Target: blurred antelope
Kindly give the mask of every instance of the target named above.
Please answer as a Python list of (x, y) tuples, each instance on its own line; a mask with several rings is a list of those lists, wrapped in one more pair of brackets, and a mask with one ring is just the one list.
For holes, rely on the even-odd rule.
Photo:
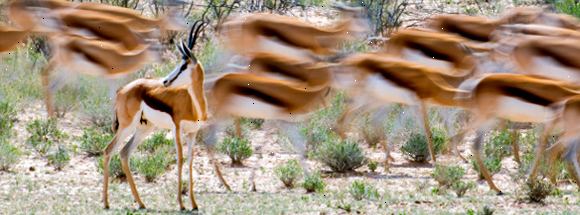
[(251, 55), (255, 52), (260, 52), (276, 50), (278, 52), (306, 59), (310, 59), (312, 54), (321, 55), (328, 55), (336, 53), (335, 47), (346, 38), (350, 35), (366, 30), (366, 25), (362, 20), (360, 9), (343, 6), (336, 6), (341, 10), (342, 18), (335, 26), (324, 28), (317, 27), (293, 17), (271, 14), (259, 13), (237, 18), (224, 23), (221, 30), (226, 37), (228, 46), (238, 53)]
[(4, 26), (0, 25), (0, 53), (5, 52), (7, 52), (13, 49), (20, 44), (24, 42), (25, 38), (28, 36), (28, 32), (25, 30), (23, 30), (7, 26)]
[(547, 136), (554, 125), (555, 120), (558, 113), (556, 105), (567, 98), (573, 96), (580, 94), (579, 87), (565, 82), (544, 78), (540, 76), (513, 74), (490, 74), (480, 78), (467, 81), (459, 88), (470, 92), (470, 94), (457, 95), (459, 101), (464, 100), (468, 107), (475, 115), (473, 122), (462, 133), (474, 130), (476, 131), (476, 137), (474, 141), (472, 150), (481, 173), (484, 177), (491, 189), (501, 194), (502, 193), (493, 182), (489, 173), (483, 163), (481, 156), (481, 140), (486, 132), (495, 125), (494, 119), (499, 118), (517, 122), (526, 122), (547, 124), (541, 136), (536, 149), (536, 156), (530, 174), (530, 178), (534, 178), (537, 173), (537, 169), (540, 160), (545, 148)]
[[(141, 208), (146, 208), (140, 198), (129, 167), (129, 158), (132, 151), (156, 128), (171, 129), (175, 139), (178, 177), (177, 186), (177, 197), (180, 209), (185, 210), (181, 196), (181, 182), (183, 161), (182, 144), (182, 134), (187, 134), (189, 138), (187, 156), (189, 160), (189, 195), (193, 210), (198, 208), (194, 196), (193, 187), (192, 158), (192, 149), (197, 131), (204, 125), (208, 117), (206, 97), (203, 91), (204, 77), (204, 69), (192, 51), (198, 37), (205, 23), (198, 21), (192, 26), (187, 44), (183, 43), (178, 48), (182, 55), (182, 62), (178, 64), (169, 76), (163, 80), (155, 79), (138, 79), (128, 84), (117, 92), (115, 108), (115, 122), (114, 126), (116, 133), (114, 138), (104, 151), (104, 176), (103, 199), (105, 208), (109, 208), (108, 193), (109, 162), (112, 154), (132, 133), (133, 136), (120, 152), (122, 168), (127, 177), (134, 198)], [(218, 177), (225, 187), (230, 190), (229, 186), (222, 177), (218, 164), (213, 158), (213, 153), (210, 148), (209, 153)], [(179, 87), (166, 88), (175, 82)], [(176, 79), (175, 74), (181, 75), (181, 79)], [(187, 81), (187, 85), (182, 84)]]

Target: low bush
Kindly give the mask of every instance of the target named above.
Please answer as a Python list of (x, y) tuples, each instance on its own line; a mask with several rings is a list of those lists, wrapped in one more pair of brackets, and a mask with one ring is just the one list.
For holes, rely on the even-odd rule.
[[(485, 158), (484, 158), (483, 162), (488, 171), (491, 175), (493, 175), (497, 173), (501, 170), (501, 159), (498, 158), (492, 155)], [(478, 173), (478, 178), (481, 179), (485, 179), (480, 171), (479, 167), (476, 162), (475, 159), (472, 159), (471, 162), (472, 166)]]
[(367, 167), (368, 165), (368, 167), (371, 172), (375, 172), (378, 166), (378, 162), (377, 162), (373, 160), (371, 160), (370, 162), (369, 160)]
[(26, 129), (30, 134), (26, 142), (34, 148), (40, 155), (44, 156), (51, 148), (55, 144), (59, 143), (66, 138), (66, 134), (61, 131), (57, 128), (56, 120), (52, 119), (44, 120), (40, 119), (36, 119), (31, 122), (27, 125)]
[(166, 171), (169, 166), (171, 159), (168, 152), (162, 150), (154, 154), (149, 154), (135, 160), (135, 167), (138, 173), (144, 176), (147, 182), (153, 182), (158, 176), (162, 175)]
[[(120, 157), (119, 155), (115, 155), (113, 156), (112, 156), (110, 161), (109, 164), (109, 176), (114, 178), (121, 179), (126, 177), (126, 176), (123, 171), (122, 168)], [(97, 166), (99, 173), (103, 174), (103, 155), (102, 157), (101, 155), (97, 161)]]
[(250, 144), (248, 139), (244, 138), (233, 137), (227, 136), (229, 137), (225, 137), (223, 141), (219, 143), (217, 147), (218, 151), (229, 156), (232, 162), (232, 166), (239, 166), (243, 165), (242, 161), (248, 158), (252, 155), (253, 151)]
[(370, 147), (375, 148), (380, 143), (386, 139), (386, 135), (385, 128), (382, 126), (378, 126), (374, 125), (371, 121), (370, 113), (365, 113), (362, 118), (362, 124), (360, 127), (362, 136), (365, 141)]
[(56, 149), (48, 154), (47, 157), (49, 164), (55, 167), (55, 169), (60, 171), (61, 170), (70, 162), (71, 157), (68, 149), (62, 145), (59, 145)]
[(462, 167), (458, 166), (448, 166), (440, 165), (436, 164), (432, 176), (438, 183), (440, 187), (448, 187), (459, 181), (465, 175), (465, 171)]
[(353, 171), (367, 163), (367, 160), (362, 150), (359, 145), (351, 140), (341, 140), (337, 138), (333, 138), (330, 140), (325, 142), (318, 148), (316, 158), (320, 161), (327, 166), (334, 172), (342, 172)]
[(302, 172), (302, 168), (297, 160), (289, 160), (284, 164), (277, 166), (274, 170), (276, 176), (282, 181), (286, 188), (293, 188), (297, 179), (301, 176)]
[[(427, 140), (425, 135), (415, 132), (413, 132), (408, 140), (402, 145), (401, 150), (411, 161), (421, 163), (425, 162), (430, 159), (429, 150)], [(438, 154), (444, 146), (447, 140), (444, 132), (437, 132), (432, 132), (433, 138), (433, 142), (435, 154)]]
[(21, 156), (21, 154), (20, 150), (16, 147), (10, 144), (9, 143), (7, 139), (0, 137), (0, 171), (9, 171), (19, 160)]
[(106, 132), (94, 127), (91, 127), (84, 130), (82, 135), (80, 138), (80, 149), (85, 152), (90, 156), (97, 156), (102, 155), (103, 151), (113, 138), (113, 134)]
[(471, 182), (457, 181), (452, 184), (451, 183), (451, 188), (456, 194), (459, 198), (463, 197), (467, 191), (475, 187), (475, 183)]
[(314, 149), (322, 143), (329, 141), (329, 139), (335, 138), (336, 134), (332, 130), (335, 126), (339, 117), (340, 117), (344, 110), (344, 105), (346, 98), (345, 93), (339, 92), (333, 98), (331, 102), (330, 106), (321, 109), (314, 113), (314, 114), (302, 127), (301, 131), (306, 138), (309, 146)]
[(261, 129), (263, 124), (265, 121), (264, 119), (246, 118), (240, 118), (242, 126), (253, 129)]
[(154, 153), (158, 150), (166, 148), (173, 147), (173, 140), (166, 138), (166, 133), (162, 131), (154, 133), (150, 138), (149, 138), (142, 143), (138, 148), (140, 151), (144, 151), (148, 153)]
[(526, 193), (527, 197), (527, 199), (531, 202), (539, 203), (543, 202), (543, 200), (554, 192), (555, 188), (552, 184), (543, 180), (534, 179), (526, 181), (524, 189)]
[(354, 199), (359, 201), (365, 199), (378, 199), (380, 196), (377, 189), (373, 186), (362, 181), (356, 180), (358, 181), (353, 181), (349, 189), (349, 192)]
[(318, 172), (314, 172), (316, 173), (311, 173), (306, 175), (302, 184), (302, 187), (308, 192), (306, 193), (319, 192), (323, 192), (325, 188), (326, 184), (325, 183)]

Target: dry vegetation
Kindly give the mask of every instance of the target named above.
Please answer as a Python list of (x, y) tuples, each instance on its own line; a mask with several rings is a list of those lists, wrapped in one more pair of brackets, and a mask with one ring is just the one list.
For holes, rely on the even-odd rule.
[[(561, 183), (555, 189), (541, 182), (524, 182), (526, 169), (533, 158), (534, 130), (525, 131), (519, 138), (522, 161), (521, 167), (513, 160), (501, 133), (489, 135), (486, 151), (490, 165), (498, 166), (494, 178), (506, 195), (498, 196), (488, 188), (472, 165), (442, 151), (438, 163), (443, 166), (433, 166), (409, 155), (425, 157), (429, 153), (412, 148), (406, 144), (424, 144), (424, 138), (415, 135), (416, 126), (414, 117), (406, 115), (407, 108), (392, 107), (381, 131), (389, 138), (383, 139), (368, 131), (370, 120), (358, 122), (351, 139), (340, 142), (332, 131), (332, 124), (342, 109), (343, 94), (337, 93), (329, 108), (317, 112), (314, 118), (303, 124), (303, 130), (310, 143), (308, 164), (314, 172), (304, 176), (294, 160), (299, 158), (285, 138), (269, 127), (267, 122), (249, 119), (243, 120), (244, 136), (240, 139), (230, 138), (220, 144), (223, 153), (218, 156), (224, 175), (234, 192), (227, 192), (217, 179), (202, 145), (195, 146), (194, 171), (196, 197), (202, 214), (338, 214), (351, 213), (374, 214), (483, 214), (490, 211), (500, 214), (577, 214), (580, 210), (580, 195), (577, 187), (569, 182), (563, 167), (559, 167)], [(41, 103), (40, 70), (47, 60), (31, 42), (17, 50), (0, 56), (0, 191), (0, 213), (5, 214), (92, 214), (191, 213), (179, 211), (175, 200), (176, 172), (173, 142), (162, 132), (154, 135), (140, 147), (131, 162), (141, 196), (149, 209), (135, 211), (136, 205), (120, 170), (120, 164), (113, 159), (112, 168), (115, 179), (110, 188), (111, 210), (103, 210), (101, 201), (102, 179), (99, 152), (111, 139), (111, 94), (102, 79), (85, 76), (71, 77), (70, 73), (61, 72), (59, 81), (66, 86), (59, 90), (58, 97), (62, 117), (55, 121), (46, 120), (46, 114)], [(521, 5), (548, 6), (544, 1), (518, 0), (461, 1), (457, 0), (387, 1), (382, 5), (374, 1), (361, 0), (370, 11), (381, 11), (388, 16), (375, 17), (374, 36), (387, 37), (395, 28), (420, 25), (425, 18), (436, 13), (461, 13), (475, 15), (494, 16), (511, 7)], [(278, 0), (248, 1), (234, 7), (234, 12), (263, 11), (292, 15), (320, 25), (327, 23), (334, 14), (326, 0), (282, 1)], [(210, 73), (220, 73), (223, 58), (212, 34), (208, 34), (197, 52)], [(118, 86), (137, 77), (165, 75), (176, 61), (172, 51), (168, 49), (165, 64), (152, 65), (129, 77), (115, 81)], [(224, 16), (219, 10), (221, 1), (203, 0), (183, 7), (189, 21), (201, 15), (204, 6), (211, 2), (215, 8), (212, 17)], [(156, 15), (162, 8), (142, 3), (150, 1), (123, 1), (107, 0), (112, 4), (136, 8)], [(385, 157), (380, 141), (387, 141), (394, 159), (388, 172), (383, 165)], [(372, 48), (372, 43), (345, 44), (345, 50), (358, 51)], [(254, 170), (257, 192), (251, 192), (251, 175)], [(459, 149), (469, 158), (468, 144), (463, 144)], [(446, 141), (445, 131), (440, 131), (442, 144)], [(180, 35), (169, 35), (167, 44)], [(438, 121), (435, 113), (431, 121)], [(569, 13), (579, 13), (570, 9)]]

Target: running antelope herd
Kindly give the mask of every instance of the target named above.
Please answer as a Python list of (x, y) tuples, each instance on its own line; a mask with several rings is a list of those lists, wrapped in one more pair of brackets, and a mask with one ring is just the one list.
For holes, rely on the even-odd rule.
[[(147, 69), (150, 64), (170, 64), (176, 66), (165, 77), (136, 79), (115, 90), (112, 129), (115, 135), (103, 151), (102, 207), (110, 209), (109, 183), (111, 158), (118, 152), (131, 195), (141, 210), (147, 206), (140, 196), (130, 165), (131, 154), (157, 129), (170, 130), (174, 141), (177, 176), (174, 193), (180, 210), (186, 209), (182, 196), (185, 185), (192, 210), (198, 210), (194, 188), (194, 147), (196, 140), (202, 142), (216, 176), (226, 190), (232, 191), (214, 151), (223, 133), (233, 124), (235, 136), (241, 136), (240, 119), (247, 118), (268, 120), (281, 134), (287, 136), (298, 156), (305, 175), (313, 170), (308, 161), (308, 142), (301, 132), (300, 124), (312, 118), (317, 111), (326, 108), (333, 92), (344, 92), (348, 99), (334, 129), (340, 139), (348, 139), (354, 132), (352, 122), (364, 113), (371, 113), (383, 107), (395, 104), (410, 108), (411, 114), (417, 117), (421, 131), (425, 137), (431, 163), (438, 164), (429, 112), (432, 107), (453, 112), (464, 111), (464, 118), (454, 114), (451, 121), (461, 123), (460, 129), (451, 133), (449, 147), (453, 155), (467, 163), (466, 153), (475, 162), (489, 189), (501, 196), (503, 187), (496, 185), (484, 162), (484, 138), (492, 131), (509, 127), (516, 133), (523, 127), (537, 126), (541, 128), (528, 178), (536, 179), (546, 165), (549, 180), (557, 185), (554, 163), (558, 160), (565, 162), (569, 176), (580, 188), (580, 43), (580, 18), (531, 7), (517, 7), (506, 11), (497, 18), (451, 14), (431, 15), (419, 26), (398, 29), (369, 51), (344, 51), (341, 46), (371, 36), (368, 9), (339, 2), (331, 4), (337, 16), (324, 26), (313, 24), (295, 16), (266, 13), (232, 13), (228, 19), (208, 29), (212, 22), (205, 12), (193, 20), (177, 15), (177, 8), (190, 7), (188, 2), (162, 1), (167, 10), (164, 15), (154, 18), (129, 8), (87, 1), (43, 0), (11, 0), (4, 3), (7, 23), (0, 23), (0, 59), (33, 41), (32, 37), (43, 37), (50, 44), (51, 54), (41, 71), (43, 105), (49, 117), (57, 118), (54, 95), (58, 88), (53, 76), (54, 71), (61, 70), (104, 78), (103, 84), (113, 88), (113, 81)], [(202, 41), (209, 33), (216, 34), (217, 44), (229, 54), (224, 71), (208, 71), (199, 52)], [(384, 151), (383, 165), (388, 178), (392, 159), (387, 141), (380, 146)], [(168, 34), (178, 35), (169, 49), (159, 41)], [(188, 184), (182, 184), (184, 158), (187, 158)], [(165, 62), (162, 58), (166, 50), (175, 50), (173, 57)], [(519, 162), (518, 146), (514, 146), (514, 159)], [(559, 138), (551, 144), (548, 138), (557, 133)], [(465, 143), (471, 146), (464, 151), (460, 150)], [(206, 76), (206, 72), (220, 76)], [(195, 138), (203, 130), (202, 138)]]

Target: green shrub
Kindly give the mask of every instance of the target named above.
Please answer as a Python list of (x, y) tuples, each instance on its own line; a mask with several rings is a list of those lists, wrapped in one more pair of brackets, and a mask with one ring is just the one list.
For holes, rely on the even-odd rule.
[(320, 173), (316, 172), (315, 173), (307, 174), (304, 179), (304, 183), (303, 181), (302, 186), (308, 193), (317, 192), (323, 192), (325, 188), (326, 184), (325, 183), (321, 177)]
[(12, 167), (19, 161), (21, 154), (20, 150), (16, 147), (9, 144), (8, 140), (4, 138), (0, 137), (0, 171), (8, 171)]
[(289, 160), (284, 164), (277, 166), (274, 171), (275, 171), (275, 175), (280, 179), (287, 188), (293, 188), (295, 184), (295, 181), (300, 177), (302, 173), (302, 169), (298, 161), (296, 160)]
[(466, 192), (470, 189), (471, 189), (475, 187), (475, 183), (471, 182), (457, 181), (451, 185), (451, 189), (454, 190), (458, 198), (459, 197), (463, 197)]
[(36, 119), (27, 125), (27, 130), (30, 134), (26, 142), (33, 147), (39, 154), (44, 156), (51, 148), (55, 143), (60, 143), (65, 137), (66, 139), (66, 134), (62, 132), (57, 128), (57, 124), (55, 119), (50, 119), (46, 120)]
[[(121, 178), (125, 178), (126, 176), (122, 170), (121, 160), (120, 159), (119, 155), (116, 155), (112, 156), (110, 161), (109, 164), (109, 173), (110, 177), (121, 179)], [(103, 156), (100, 156), (98, 160), (97, 161), (97, 166), (99, 173), (103, 174)]]
[(14, 123), (16, 119), (16, 110), (14, 106), (10, 103), (6, 101), (0, 101), (0, 138), (9, 138), (12, 134), (12, 129), (14, 125)]
[(263, 119), (245, 118), (240, 118), (242, 126), (247, 127), (253, 129), (261, 129), (263, 124), (266, 121)]
[(371, 118), (370, 113), (365, 113), (362, 118), (362, 121), (360, 126), (361, 134), (366, 143), (369, 144), (370, 147), (375, 148), (380, 143), (386, 139), (386, 131), (384, 126), (378, 126), (373, 124)]
[(136, 159), (134, 163), (135, 163), (135, 167), (138, 173), (144, 176), (147, 182), (153, 182), (156, 178), (164, 173), (169, 166), (171, 159), (167, 151), (161, 150), (161, 151), (152, 155), (145, 155), (144, 157)]
[(54, 151), (47, 155), (47, 159), (48, 159), (50, 165), (54, 166), (56, 170), (60, 170), (68, 164), (71, 158), (69, 152), (67, 148), (61, 145), (59, 145)]
[[(484, 164), (490, 174), (493, 175), (497, 173), (501, 170), (501, 159), (498, 158), (493, 155), (491, 156), (487, 156), (483, 161)], [(483, 175), (482, 174), (479, 169), (479, 167), (476, 162), (474, 158), (473, 160), (472, 158), (471, 163), (475, 171), (476, 170), (478, 173), (478, 178), (480, 179), (484, 179)]]
[(330, 168), (333, 172), (342, 172), (353, 171), (362, 166), (366, 164), (367, 160), (364, 155), (362, 150), (357, 143), (350, 140), (341, 140), (337, 138), (333, 138), (333, 139), (325, 142), (318, 148), (317, 153), (317, 159)]
[(448, 166), (440, 165), (436, 164), (432, 176), (438, 183), (440, 187), (447, 187), (452, 185), (453, 184), (458, 182), (464, 176), (465, 172), (465, 171), (462, 167), (458, 166)]
[(555, 188), (552, 184), (546, 181), (542, 180), (534, 179), (533, 179), (526, 181), (526, 183), (524, 189), (527, 195), (527, 199), (531, 202), (540, 203), (548, 196), (552, 194), (554, 192)]
[(230, 157), (232, 161), (232, 165), (242, 165), (242, 161), (248, 158), (252, 155), (253, 151), (250, 144), (248, 139), (235, 137), (225, 137), (223, 141), (217, 146), (218, 151), (225, 154)]
[(80, 146), (81, 150), (85, 152), (91, 156), (97, 156), (101, 155), (108, 144), (109, 144), (113, 137), (112, 133), (104, 132), (96, 127), (91, 127), (84, 130), (82, 135), (80, 138)]
[(478, 210), (477, 215), (494, 215), (492, 214), (496, 211), (494, 209), (487, 206), (485, 206), (480, 210)]
[(375, 187), (362, 181), (356, 180), (358, 181), (353, 181), (349, 189), (349, 192), (353, 198), (360, 201), (360, 200), (365, 199), (378, 199), (380, 195)]
[(580, 2), (579, 2), (575, 0), (555, 0), (555, 6), (558, 11), (580, 18)]
[(170, 139), (166, 138), (166, 133), (162, 131), (154, 133), (150, 138), (149, 138), (142, 143), (138, 148), (139, 150), (144, 151), (148, 153), (155, 153), (157, 150), (165, 148), (172, 147), (174, 142)]
[(377, 162), (373, 160), (371, 160), (370, 162), (369, 160), (367, 167), (368, 165), (368, 167), (371, 172), (375, 172), (375, 170), (376, 170), (378, 166), (378, 162)]
[[(401, 150), (410, 160), (421, 163), (426, 162), (430, 157), (427, 141), (425, 135), (415, 132), (413, 132), (408, 140), (402, 145)], [(439, 153), (443, 147), (447, 138), (444, 136), (444, 132), (433, 132), (433, 142), (435, 154)]]

